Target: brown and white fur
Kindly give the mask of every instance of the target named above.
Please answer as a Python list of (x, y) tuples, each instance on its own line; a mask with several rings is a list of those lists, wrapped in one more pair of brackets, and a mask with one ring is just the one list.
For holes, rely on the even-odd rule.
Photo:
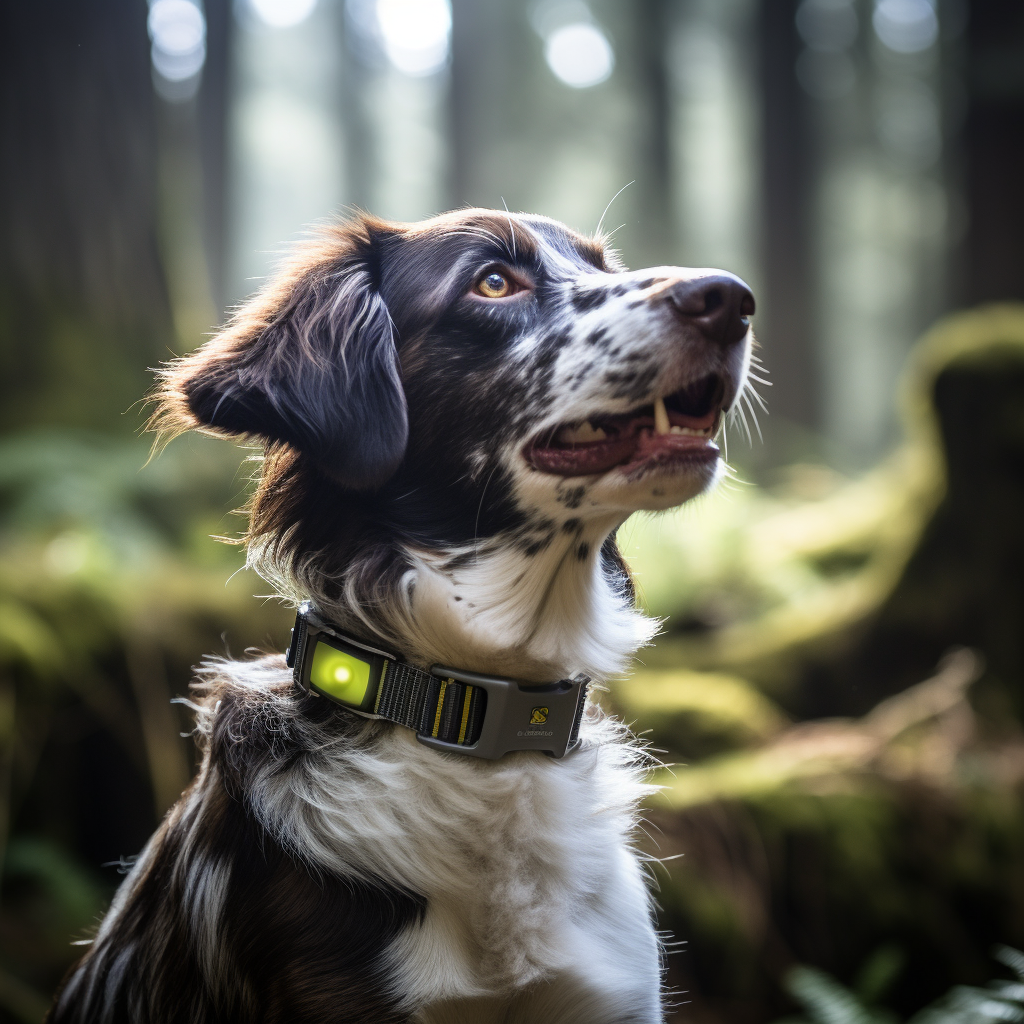
[[(247, 538), (251, 563), (291, 601), (312, 599), (321, 612), (357, 636), (389, 644), (421, 668), (438, 663), (540, 683), (586, 672), (599, 682), (621, 672), (656, 626), (634, 608), (631, 584), (614, 542), (615, 530), (633, 511), (670, 509), (710, 487), (723, 470), (713, 436), (744, 387), (750, 353), (751, 293), (730, 274), (665, 267), (628, 273), (604, 246), (546, 218), (465, 209), (410, 226), (361, 217), (321, 232), (205, 346), (163, 370), (156, 425), (171, 433), (194, 427), (263, 441), (266, 451)], [(361, 718), (295, 689), (281, 655), (239, 661), (211, 660), (198, 673), (198, 733), (204, 760), (197, 778), (162, 823), (118, 893), (89, 950), (68, 976), (49, 1019), (64, 1022), (420, 1022), (424, 1024), (653, 1024), (663, 1019), (659, 941), (632, 832), (645, 787), (643, 757), (625, 729), (591, 705), (581, 730), (582, 747), (561, 760), (520, 752), (494, 762), (429, 750), (407, 729)]]

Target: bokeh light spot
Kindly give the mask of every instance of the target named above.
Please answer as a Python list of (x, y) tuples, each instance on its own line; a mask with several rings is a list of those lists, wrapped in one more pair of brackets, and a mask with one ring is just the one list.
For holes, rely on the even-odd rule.
[(205, 44), (205, 19), (199, 8), (188, 0), (155, 0), (149, 11), (148, 28), (154, 47), (170, 56), (182, 56), (194, 52)]
[(274, 28), (281, 28), (292, 27), (300, 24), (310, 16), (317, 6), (317, 0), (250, 0), (250, 4), (254, 12), (263, 23)]
[(377, 0), (376, 9), (377, 19), (385, 52), (392, 65), (400, 71), (411, 76), (421, 76), (437, 73), (448, 61), (451, 24), (451, 10), (448, 0)]
[(152, 44), (151, 59), (155, 73), (154, 82), (158, 91), (166, 100), (175, 101), (191, 98), (198, 86), (199, 74), (206, 60), (206, 23), (202, 10), (190, 0), (155, 0), (150, 6), (147, 25)]
[(937, 41), (939, 28), (937, 14), (929, 0), (879, 0), (875, 8), (872, 21), (876, 34), (886, 47), (898, 53), (915, 53), (928, 49)]
[(614, 67), (614, 55), (610, 42), (600, 29), (589, 23), (573, 23), (558, 29), (548, 37), (545, 49), (546, 60), (553, 73), (566, 84), (575, 88), (587, 88), (605, 81), (610, 75)]

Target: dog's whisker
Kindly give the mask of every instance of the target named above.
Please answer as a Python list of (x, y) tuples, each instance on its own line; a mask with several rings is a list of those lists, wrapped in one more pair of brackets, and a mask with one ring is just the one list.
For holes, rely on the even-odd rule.
[(737, 413), (748, 440), (748, 445), (752, 448), (752, 432), (750, 428), (750, 409), (746, 394), (746, 387), (740, 389), (737, 399), (736, 406)]
[(751, 402), (749, 389), (744, 389), (741, 396), (744, 403), (749, 412), (761, 442), (763, 443), (763, 435), (759, 423), (756, 411), (752, 402)]
[(739, 420), (740, 424), (748, 441), (748, 447), (753, 447), (751, 431), (746, 408), (742, 404), (738, 406)]
[(473, 543), (475, 548), (477, 544), (479, 529), (479, 522), (487, 490), (492, 478), (499, 467), (496, 463), (487, 478), (481, 491), (481, 494), (477, 509), (474, 525)]
[(600, 238), (604, 219), (613, 203), (623, 191), (635, 183), (635, 179), (623, 186), (617, 191), (609, 201), (602, 213), (595, 230), (595, 236)]
[(744, 433), (748, 440), (748, 444), (752, 446), (752, 437), (747, 424), (745, 414), (745, 409), (741, 403), (737, 402), (730, 411), (730, 418), (732, 422), (737, 424), (743, 429)]
[(516, 260), (515, 231), (510, 213), (503, 197), (501, 197), (503, 206), (508, 216), (508, 221), (510, 234), (512, 255), (513, 262)]
[(757, 390), (752, 386), (748, 384), (747, 391), (757, 402), (766, 415), (770, 415), (769, 410), (764, 400)]

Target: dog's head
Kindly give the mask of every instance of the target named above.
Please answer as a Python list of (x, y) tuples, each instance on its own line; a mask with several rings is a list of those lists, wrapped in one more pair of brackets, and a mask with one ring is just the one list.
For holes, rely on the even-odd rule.
[(671, 508), (709, 487), (721, 467), (715, 439), (722, 417), (741, 393), (749, 359), (754, 298), (742, 281), (724, 272), (663, 267), (626, 273), (602, 245), (546, 218), (467, 209), (408, 226), (363, 217), (326, 231), (287, 265), (212, 341), (164, 372), (163, 421), (259, 438), (291, 453), (289, 472), (320, 483), (322, 496), (343, 493), (414, 537), (456, 543), (532, 522), (623, 518), (634, 510)]

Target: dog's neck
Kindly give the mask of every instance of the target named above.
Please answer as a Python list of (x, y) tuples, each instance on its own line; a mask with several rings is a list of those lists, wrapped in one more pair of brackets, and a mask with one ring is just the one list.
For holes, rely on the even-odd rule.
[(472, 657), (484, 671), (538, 682), (565, 677), (581, 671), (600, 681), (623, 671), (637, 648), (649, 640), (657, 625), (635, 610), (620, 584), (609, 576), (600, 551), (609, 531), (600, 527), (573, 535), (559, 534), (540, 552), (528, 553), (499, 539), (482, 543), (466, 558), (445, 559), (422, 553), (418, 559), (416, 588), (412, 599), (415, 648), (434, 660), (451, 665), (454, 659)]
[(359, 585), (366, 573), (349, 573), (340, 597), (317, 585), (311, 565), (300, 579), (284, 581), (255, 558), (257, 568), (283, 586), (282, 591), (297, 600), (311, 598), (333, 621), (357, 634), (379, 636), (405, 658), (425, 668), (438, 663), (469, 670), (539, 682), (568, 677), (581, 671), (600, 682), (624, 671), (636, 650), (650, 640), (658, 624), (635, 609), (628, 593), (601, 551), (618, 522), (602, 522), (555, 534), (541, 550), (532, 550), (513, 537), (500, 534), (463, 546), (434, 549), (397, 545), (393, 557), (406, 568), (391, 575), (392, 582), (382, 593), (378, 585), (371, 594)]

